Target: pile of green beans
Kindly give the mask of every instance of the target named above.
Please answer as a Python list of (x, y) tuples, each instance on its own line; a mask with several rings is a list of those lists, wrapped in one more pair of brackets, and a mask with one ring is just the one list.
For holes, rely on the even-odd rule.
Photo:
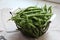
[(18, 29), (19, 30), (25, 35), (29, 37), (36, 38), (37, 38), (45, 33), (47, 30), (51, 21), (49, 21), (49, 20), (53, 14), (52, 13), (51, 5), (50, 7), (47, 7), (45, 4), (44, 6), (40, 8), (35, 6), (31, 6), (24, 9), (22, 9), (15, 13), (15, 15), (11, 17), (11, 21), (12, 19), (15, 23)]

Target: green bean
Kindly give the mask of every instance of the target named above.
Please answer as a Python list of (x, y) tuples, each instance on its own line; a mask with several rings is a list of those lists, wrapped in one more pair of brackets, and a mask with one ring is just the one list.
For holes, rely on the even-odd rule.
[(30, 14), (32, 15), (27, 15), (28, 17), (35, 16), (49, 16), (53, 14), (44, 14), (46, 15), (42, 14)]
[(48, 12), (49, 10), (51, 14), (52, 12), (52, 11), (51, 7), (52, 9), (51, 5), (48, 9)]

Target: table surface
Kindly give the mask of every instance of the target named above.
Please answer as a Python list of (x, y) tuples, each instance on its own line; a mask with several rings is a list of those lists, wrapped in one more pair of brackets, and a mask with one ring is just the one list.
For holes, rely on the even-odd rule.
[[(56, 14), (56, 17), (55, 18), (51, 23), (47, 32), (42, 36), (37, 39), (38, 40), (60, 40), (60, 4), (57, 4), (44, 1), (36, 0), (0, 0), (0, 20), (1, 18), (0, 23), (0, 31), (2, 31), (4, 32), (0, 32), (0, 35), (2, 35), (8, 40), (34, 40), (30, 38), (27, 38), (21, 34), (22, 33), (18, 31), (14, 32), (7, 33), (6, 31), (8, 31), (15, 30), (16, 29), (16, 25), (15, 27), (13, 23), (8, 24), (8, 22), (6, 21), (9, 17), (10, 18), (11, 15), (9, 14), (10, 8), (11, 10), (19, 7), (20, 8), (25, 8), (29, 6), (33, 6), (34, 5), (40, 7), (44, 5), (45, 4), (49, 6), (51, 5), (53, 9), (53, 14)], [(4, 29), (5, 31), (3, 31)], [(4, 22), (4, 20), (5, 20), (5, 21)], [(11, 21), (10, 20), (10, 22), (11, 22)], [(4, 24), (5, 23), (7, 24)], [(12, 24), (13, 24), (13, 25), (12, 26)], [(7, 25), (8, 25), (8, 26), (7, 27)], [(8, 27), (9, 26), (11, 27)], [(13, 27), (14, 27), (14, 28), (13, 29)], [(7, 30), (5, 30), (5, 29), (6, 29)]]

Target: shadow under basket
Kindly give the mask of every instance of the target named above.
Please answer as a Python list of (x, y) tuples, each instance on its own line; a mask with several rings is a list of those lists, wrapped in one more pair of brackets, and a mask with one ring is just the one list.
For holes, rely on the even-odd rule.
[(41, 36), (45, 33), (46, 33), (47, 29), (48, 31), (49, 25), (51, 22), (50, 20), (49, 22), (46, 22), (48, 23), (44, 26), (40, 27), (36, 26), (36, 28), (27, 29), (21, 28), (17, 25), (16, 25), (19, 31), (21, 31), (21, 33), (27, 37), (32, 38), (37, 38)]

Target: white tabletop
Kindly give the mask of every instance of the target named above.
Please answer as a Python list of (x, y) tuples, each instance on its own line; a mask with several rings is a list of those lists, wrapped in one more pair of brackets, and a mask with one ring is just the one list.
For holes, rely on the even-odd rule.
[[(37, 5), (39, 7), (44, 6), (42, 5), (47, 4), (49, 7), (51, 5), (53, 9), (53, 13), (57, 15), (56, 16), (55, 18), (51, 23), (47, 32), (42, 36), (37, 39), (38, 40), (60, 40), (60, 4), (57, 4), (44, 1), (36, 0), (0, 0), (0, 20), (1, 18), (0, 23), (0, 30), (4, 29), (2, 30), (4, 30), (5, 26), (2, 22), (4, 22), (3, 19), (6, 20), (6, 18), (10, 18), (9, 15), (10, 17), (9, 13), (10, 9), (14, 9), (20, 7), (21, 8), (25, 8), (26, 7), (35, 5), (36, 6)], [(4, 37), (8, 40), (30, 40), (30, 38), (27, 38), (21, 34), (22, 33), (18, 31), (16, 32), (7, 33), (5, 32), (0, 32), (0, 36), (1, 34), (5, 36)], [(7, 26), (7, 24), (12, 27), (7, 27), (5, 28), (8, 30), (12, 30), (16, 29), (16, 25), (15, 27), (14, 24), (12, 24), (14, 25), (10, 24), (6, 23)], [(2, 15), (4, 15), (3, 17), (2, 19)], [(5, 19), (4, 17), (5, 15)], [(31, 40), (33, 40), (32, 38)], [(6, 16), (6, 14), (7, 14), (7, 15)], [(14, 29), (13, 27), (14, 26)]]

